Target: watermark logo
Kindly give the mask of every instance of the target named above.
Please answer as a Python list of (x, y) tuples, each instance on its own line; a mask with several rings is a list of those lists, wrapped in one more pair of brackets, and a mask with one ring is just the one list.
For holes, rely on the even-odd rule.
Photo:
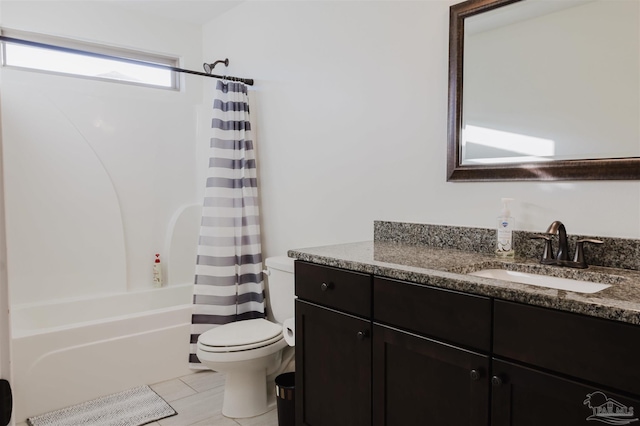
[(634, 409), (632, 406), (628, 407), (612, 398), (608, 398), (602, 391), (597, 391), (586, 395), (586, 399), (582, 403), (592, 410), (593, 414), (586, 418), (587, 421), (595, 421), (612, 425), (625, 425), (640, 421), (634, 414)]

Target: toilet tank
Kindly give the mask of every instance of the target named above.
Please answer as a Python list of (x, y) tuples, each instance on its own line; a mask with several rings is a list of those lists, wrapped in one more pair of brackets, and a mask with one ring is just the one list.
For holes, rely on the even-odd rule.
[(265, 260), (265, 264), (267, 271), (267, 295), (271, 314), (276, 322), (281, 323), (285, 320), (294, 316), (294, 263), (295, 259), (284, 256), (278, 256), (274, 257), (270, 257)]

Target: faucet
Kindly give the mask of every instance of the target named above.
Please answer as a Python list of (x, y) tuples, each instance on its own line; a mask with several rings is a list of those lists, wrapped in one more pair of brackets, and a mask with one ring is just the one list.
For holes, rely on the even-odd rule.
[[(541, 239), (545, 240), (545, 245), (543, 253), (540, 260), (540, 264), (563, 266), (574, 268), (584, 269), (588, 267), (587, 263), (584, 256), (584, 243), (602, 244), (603, 241), (592, 239), (579, 239), (576, 243), (576, 249), (573, 261), (569, 261), (569, 253), (566, 229), (563, 223), (555, 220), (548, 228), (545, 234), (535, 235), (530, 238), (535, 239)], [(558, 251), (555, 256), (553, 252), (551, 237), (558, 234)]]
[(561, 221), (555, 220), (548, 228), (545, 234), (552, 235), (558, 235), (558, 251), (556, 257), (556, 261), (567, 261), (569, 257), (568, 252), (568, 244), (566, 230), (565, 226)]

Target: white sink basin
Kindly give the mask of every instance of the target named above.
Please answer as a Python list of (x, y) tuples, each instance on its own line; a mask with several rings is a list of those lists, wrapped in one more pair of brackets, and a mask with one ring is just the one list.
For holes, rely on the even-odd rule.
[(571, 291), (579, 293), (595, 293), (610, 287), (608, 284), (602, 284), (585, 281), (534, 274), (500, 269), (485, 269), (468, 274), (470, 275), (496, 279), (549, 288)]

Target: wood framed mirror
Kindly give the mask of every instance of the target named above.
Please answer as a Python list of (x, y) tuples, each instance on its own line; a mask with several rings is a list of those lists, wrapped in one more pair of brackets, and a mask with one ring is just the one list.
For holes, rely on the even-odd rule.
[(640, 180), (640, 3), (635, 0), (610, 1), (606, 0), (469, 0), (450, 7), (448, 138), (447, 181), (569, 180)]

